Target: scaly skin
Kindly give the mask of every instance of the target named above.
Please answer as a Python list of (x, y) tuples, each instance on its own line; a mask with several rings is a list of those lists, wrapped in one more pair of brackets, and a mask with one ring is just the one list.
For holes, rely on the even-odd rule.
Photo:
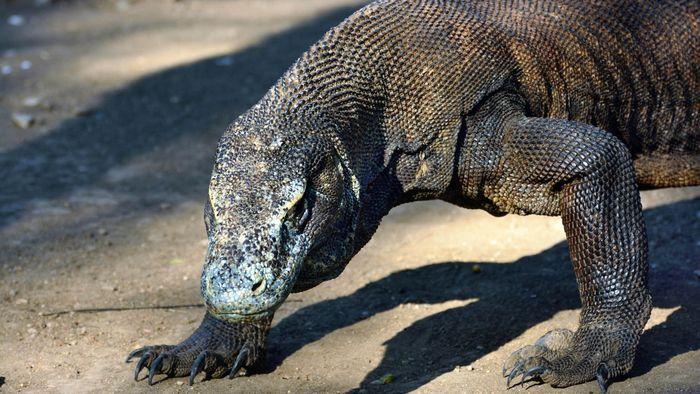
[(148, 347), (133, 354), (142, 356), (136, 368), (149, 367), (149, 383), (157, 373), (194, 378), (201, 371), (214, 378), (262, 363), (265, 336), (273, 313), (291, 291), (301, 291), (340, 274), (349, 260), (368, 241), (391, 206), (415, 200), (441, 199), (469, 208), (482, 208), (496, 215), (511, 213), (562, 216), (583, 306), (578, 331), (557, 330), (513, 354), (503, 366), (506, 377), (537, 378), (559, 388), (597, 378), (604, 390), (606, 380), (630, 370), (638, 340), (652, 307), (647, 285), (647, 244), (638, 188), (700, 185), (699, 8), (697, 1), (619, 2), (566, 0), (517, 2), (417, 1), (378, 1), (353, 14), (306, 52), (254, 107), (237, 119), (223, 135), (218, 148), (204, 214), (210, 243), (202, 276), (202, 291), (208, 310), (202, 326), (181, 345)]

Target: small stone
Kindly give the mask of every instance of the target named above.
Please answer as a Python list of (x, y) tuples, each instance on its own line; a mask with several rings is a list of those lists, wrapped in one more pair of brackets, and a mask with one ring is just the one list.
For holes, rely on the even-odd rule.
[(24, 298), (18, 298), (15, 302), (15, 304), (19, 305), (23, 305), (28, 304), (28, 300)]
[(38, 330), (34, 328), (29, 328), (27, 331), (27, 333), (31, 336), (36, 336), (38, 334)]
[(371, 382), (371, 384), (388, 384), (394, 381), (395, 380), (395, 376), (393, 374), (389, 373), (390, 374), (386, 374), (380, 378)]
[(25, 113), (12, 113), (12, 119), (13, 123), (18, 127), (25, 130), (32, 126), (35, 122), (35, 119), (33, 115)]
[(21, 26), (25, 24), (26, 23), (26, 19), (21, 15), (12, 15), (8, 17), (7, 22), (9, 25), (14, 26)]
[(98, 230), (98, 234), (102, 236), (104, 236), (108, 235), (108, 231), (104, 228), (99, 228)]
[(176, 385), (180, 386), (184, 385), (184, 382), (182, 381), (178, 381), (177, 380)]
[(22, 103), (24, 107), (32, 108), (37, 107), (41, 102), (42, 101), (40, 97), (34, 96), (29, 96), (24, 99)]
[(473, 371), (474, 369), (475, 368), (471, 365), (468, 365), (467, 367), (466, 365), (466, 369), (469, 371)]
[(12, 66), (8, 65), (2, 65), (2, 67), (0, 67), (0, 71), (3, 75), (7, 75), (11, 74), (13, 70)]
[(24, 60), (20, 62), (20, 69), (25, 70), (25, 71), (31, 69), (33, 64), (32, 63), (32, 62), (28, 60)]
[(480, 265), (478, 264), (473, 264), (471, 268), (473, 273), (481, 273), (482, 271), (482, 269)]

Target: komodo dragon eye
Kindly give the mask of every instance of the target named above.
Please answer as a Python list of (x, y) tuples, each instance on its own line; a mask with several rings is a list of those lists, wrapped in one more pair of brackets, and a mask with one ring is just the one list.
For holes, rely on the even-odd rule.
[(303, 196), (290, 210), (287, 216), (286, 220), (290, 223), (297, 234), (303, 233), (311, 217), (311, 205), (309, 199), (309, 195), (308, 188)]

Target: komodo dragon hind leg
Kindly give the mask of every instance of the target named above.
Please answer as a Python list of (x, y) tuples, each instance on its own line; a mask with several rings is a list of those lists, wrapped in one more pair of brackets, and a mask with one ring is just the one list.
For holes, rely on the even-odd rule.
[(611, 134), (586, 124), (570, 121), (509, 115), (508, 119), (500, 123), (498, 164), (492, 169), (483, 191), (483, 196), (504, 212), (527, 214), (561, 215), (565, 230), (582, 303), (580, 326), (576, 332), (561, 330), (550, 332), (534, 344), (516, 352), (505, 362), (504, 371), (509, 386), (513, 379), (538, 379), (557, 387), (568, 386), (598, 378), (603, 389), (607, 379), (626, 373), (631, 369), (636, 348), (644, 325), (649, 318), (651, 302), (647, 287), (647, 241), (640, 200), (630, 153), (623, 143)]

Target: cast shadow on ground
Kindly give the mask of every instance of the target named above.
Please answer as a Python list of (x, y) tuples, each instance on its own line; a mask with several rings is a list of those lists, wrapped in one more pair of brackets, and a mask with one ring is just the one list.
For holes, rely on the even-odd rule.
[[(581, 307), (565, 241), (550, 248), (536, 255), (524, 257), (510, 264), (479, 263), (483, 272), (475, 274), (472, 269), (475, 263), (446, 262), (397, 272), (367, 285), (348, 296), (318, 303), (301, 309), (278, 323), (270, 332), (269, 368), (275, 368), (286, 358), (307, 344), (320, 339), (329, 333), (407, 303), (433, 304), (453, 300), (479, 299), (470, 304), (440, 312), (415, 322), (385, 343), (386, 351), (379, 365), (365, 377), (359, 388), (375, 391), (378, 387), (371, 382), (391, 372), (397, 380), (389, 386), (381, 386), (382, 391), (407, 392), (418, 388), (456, 367), (470, 364), (514, 339), (533, 326), (549, 319), (557, 312)], [(667, 321), (646, 332), (642, 338), (635, 367), (630, 376), (638, 376), (680, 354), (700, 348), (700, 335), (696, 328), (700, 323), (700, 300), (686, 296), (699, 288), (690, 268), (678, 262), (678, 251), (692, 257), (700, 229), (686, 213), (700, 210), (700, 198), (644, 211), (648, 221), (653, 223), (656, 217), (663, 218), (666, 224), (649, 230), (652, 245), (651, 260), (655, 267), (650, 276), (655, 307), (668, 308), (682, 306), (668, 317)]]
[[(204, 199), (217, 140), (230, 122), (256, 102), (293, 61), (328, 30), (354, 11), (358, 7), (342, 7), (270, 37), (251, 47), (227, 55), (233, 59), (233, 64), (225, 67), (216, 64), (216, 57), (165, 70), (143, 78), (102, 98), (98, 104), (65, 121), (44, 135), (0, 154), (0, 228), (20, 219), (32, 200), (62, 197), (77, 189), (101, 183), (110, 170), (138, 157), (152, 156), (167, 148), (167, 154), (159, 154), (155, 159), (164, 170), (159, 173), (140, 173), (109, 187), (132, 194), (141, 195), (156, 191), (162, 194), (179, 195), (186, 199)], [(205, 155), (185, 156), (194, 149), (207, 150)], [(153, 209), (143, 197), (137, 209)], [(159, 205), (156, 198), (152, 205)]]

